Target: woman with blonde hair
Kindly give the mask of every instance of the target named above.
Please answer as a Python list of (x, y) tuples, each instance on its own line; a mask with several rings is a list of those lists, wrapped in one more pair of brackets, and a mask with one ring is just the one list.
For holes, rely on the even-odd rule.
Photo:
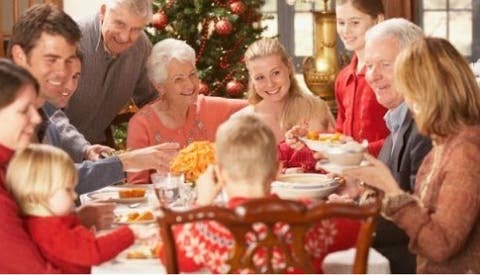
[(120, 227), (109, 233), (96, 238), (94, 232), (82, 225), (80, 220), (74, 211), (75, 207), (74, 201), (78, 195), (74, 192), (78, 179), (77, 171), (73, 162), (66, 152), (49, 145), (33, 144), (15, 155), (9, 164), (6, 177), (6, 187), (11, 193), (19, 206), (22, 213), (25, 217), (25, 225), (33, 240), (38, 246), (44, 257), (64, 273), (89, 273), (91, 265), (97, 265), (113, 258), (120, 252), (133, 244), (134, 235), (131, 229), (127, 226)]
[(476, 83), (474, 75), (465, 59), (447, 40), (439, 38), (425, 38), (415, 42), (398, 56), (395, 67), (395, 84), (403, 95), (408, 106), (412, 111), (420, 133), (429, 136), (433, 141), (433, 148), (425, 158), (417, 174), (414, 194), (409, 194), (401, 190), (386, 166), (372, 157), (367, 156), (374, 166), (345, 171), (346, 175), (356, 177), (385, 191), (386, 195), (382, 212), (408, 234), (410, 239), (409, 248), (417, 254), (417, 273), (480, 273), (480, 263), (478, 259), (480, 252), (480, 157), (480, 90)]
[[(234, 115), (255, 114), (271, 128), (274, 133), (277, 143), (283, 140), (286, 132), (295, 125), (301, 125), (306, 128), (323, 132), (329, 132), (334, 131), (334, 120), (326, 103), (321, 99), (301, 89), (295, 77), (295, 72), (293, 62), (280, 42), (274, 38), (262, 38), (249, 46), (245, 54), (245, 60), (250, 79), (249, 84), (248, 98), (250, 105), (239, 111)], [(297, 151), (289, 147), (286, 143), (282, 142), (279, 146), (279, 156), (284, 168), (299, 167), (304, 171), (313, 171), (316, 161), (307, 147)]]
[(285, 49), (276, 38), (263, 38), (250, 45), (245, 53), (245, 60), (250, 79), (249, 83), (248, 100), (250, 105), (235, 114), (254, 113), (260, 116), (260, 118), (270, 126), (274, 132), (277, 142), (282, 140), (287, 130), (298, 124), (306, 125), (310, 128), (322, 131), (329, 131), (333, 130), (333, 118), (328, 107), (324, 101), (301, 89), (294, 75), (295, 72), (293, 63)]

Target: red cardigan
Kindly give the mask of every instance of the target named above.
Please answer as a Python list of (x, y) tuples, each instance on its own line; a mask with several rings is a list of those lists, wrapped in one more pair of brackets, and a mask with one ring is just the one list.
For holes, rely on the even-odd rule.
[(119, 253), (134, 243), (134, 236), (131, 230), (126, 226), (121, 227), (106, 235), (96, 238), (94, 233), (82, 225), (79, 219), (76, 215), (71, 214), (66, 216), (44, 217), (38, 217), (28, 216), (26, 223), (32, 237), (39, 247), (45, 257), (52, 263), (62, 270), (63, 273), (90, 273), (90, 267), (112, 259)]
[(365, 78), (365, 68), (360, 72), (356, 74), (357, 57), (353, 56), (351, 63), (339, 72), (335, 82), (335, 92), (338, 110), (336, 125), (336, 131), (352, 137), (357, 141), (360, 142), (364, 139), (368, 140), (369, 144), (368, 150), (372, 155), (377, 156), (383, 144), (385, 139), (390, 133), (383, 118), (388, 110), (379, 104), (373, 91), (368, 84)]
[[(192, 272), (225, 273), (229, 270), (225, 263), (229, 252), (234, 244), (233, 238), (228, 230), (218, 223), (211, 221), (204, 222), (188, 223), (174, 227), (174, 233), (177, 249), (177, 257), (181, 272)], [(332, 252), (346, 249), (353, 246), (357, 239), (360, 223), (354, 220), (342, 219), (330, 219), (322, 222), (311, 228), (306, 237), (305, 245), (308, 251), (313, 258), (312, 263), (314, 268), (318, 273), (322, 273), (322, 266), (323, 260), (327, 254)], [(232, 208), (248, 200), (244, 198), (232, 198), (228, 203), (228, 207)], [(252, 233), (250, 240), (257, 236), (261, 236), (266, 229), (264, 226), (257, 226)], [(262, 265), (265, 264), (264, 254), (261, 251), (254, 256), (255, 263)], [(273, 252), (273, 258), (276, 262), (274, 264), (280, 264), (285, 261), (281, 254)], [(279, 233), (284, 231), (284, 225), (280, 225), (274, 230)]]
[(19, 215), (19, 208), (11, 195), (6, 191), (4, 183), (6, 166), (15, 152), (1, 145), (0, 146), (0, 238), (0, 273), (57, 273), (61, 272), (43, 258), (38, 248), (32, 240), (25, 228), (24, 221)]

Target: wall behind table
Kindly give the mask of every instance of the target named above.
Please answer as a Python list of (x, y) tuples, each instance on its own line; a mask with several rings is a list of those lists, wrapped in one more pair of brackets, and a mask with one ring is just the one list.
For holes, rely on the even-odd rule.
[(94, 13), (98, 12), (102, 3), (103, 3), (103, 0), (64, 0), (63, 3), (64, 11), (69, 14), (72, 18), (76, 20)]

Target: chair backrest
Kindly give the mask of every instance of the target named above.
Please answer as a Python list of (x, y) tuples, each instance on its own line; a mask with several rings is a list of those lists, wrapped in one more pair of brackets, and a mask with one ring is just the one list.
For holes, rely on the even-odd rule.
[[(307, 273), (315, 273), (312, 267), (310, 255), (305, 250), (304, 241), (305, 235), (312, 226), (322, 220), (332, 218), (346, 218), (360, 220), (361, 224), (356, 244), (356, 253), (352, 273), (366, 273), (368, 254), (381, 204), (381, 198), (377, 197), (373, 203), (362, 206), (334, 203), (323, 203), (309, 209), (302, 202), (272, 198), (254, 199), (232, 209), (216, 206), (203, 207), (183, 212), (176, 212), (162, 207), (162, 214), (158, 219), (164, 250), (164, 262), (168, 273), (179, 273), (173, 229), (173, 225), (208, 220), (213, 220), (225, 226), (232, 234), (235, 240), (232, 257), (226, 261), (231, 268), (229, 272), (233, 272), (247, 268), (255, 273), (276, 273), (280, 271), (272, 269), (271, 258), (273, 247), (280, 248), (285, 256), (286, 268), (279, 272), (286, 273), (288, 266)], [(267, 236), (256, 243), (256, 247), (262, 247), (268, 250), (266, 262), (268, 269), (259, 269), (254, 264), (252, 258), (254, 253), (251, 249), (247, 249), (246, 234), (252, 231), (252, 226), (259, 223), (263, 224), (269, 228), (266, 232)], [(278, 222), (287, 223), (290, 229), (292, 244), (286, 244), (284, 240), (275, 235), (273, 228)]]

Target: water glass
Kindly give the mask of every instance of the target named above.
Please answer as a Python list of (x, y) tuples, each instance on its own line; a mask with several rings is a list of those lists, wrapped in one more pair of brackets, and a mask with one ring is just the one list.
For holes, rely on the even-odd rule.
[(179, 174), (169, 173), (161, 174), (155, 173), (151, 175), (152, 183), (158, 200), (161, 206), (168, 207), (179, 198), (179, 190), (180, 186), (184, 183), (184, 178), (183, 174)]

